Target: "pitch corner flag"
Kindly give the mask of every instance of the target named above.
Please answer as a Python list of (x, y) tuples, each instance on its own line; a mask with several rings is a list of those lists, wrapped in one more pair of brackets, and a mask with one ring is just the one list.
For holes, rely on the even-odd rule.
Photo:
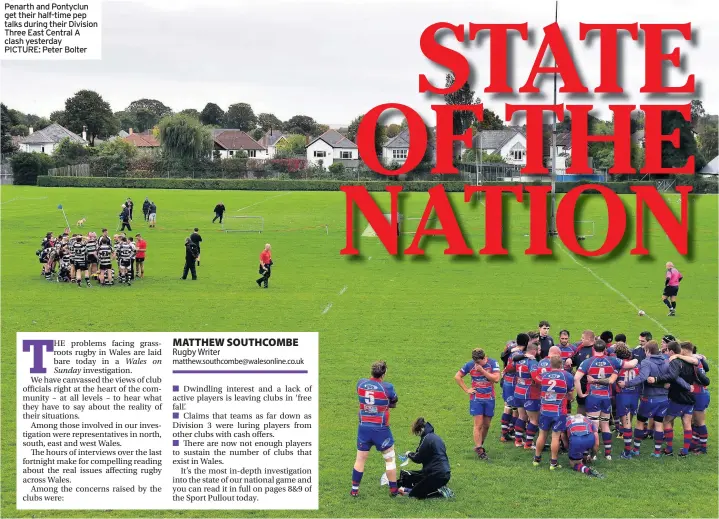
[(61, 204), (59, 204), (57, 208), (58, 210), (62, 210), (63, 208)]

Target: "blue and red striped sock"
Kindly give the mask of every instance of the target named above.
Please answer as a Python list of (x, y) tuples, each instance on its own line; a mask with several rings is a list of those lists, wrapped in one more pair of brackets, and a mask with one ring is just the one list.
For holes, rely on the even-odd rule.
[(611, 455), (612, 447), (612, 436), (611, 432), (602, 432), (602, 439), (604, 447), (605, 456), (609, 456)]
[(707, 452), (707, 447), (708, 433), (706, 425), (701, 425), (696, 427), (698, 437), (699, 439), (699, 443), (698, 447), (701, 452)]
[(398, 485), (396, 481), (394, 482), (390, 481), (389, 484), (390, 494), (395, 495), (398, 493)]
[(526, 424), (526, 432), (525, 447), (528, 447), (532, 445), (535, 435), (539, 427), (531, 422)]
[(664, 439), (664, 432), (662, 431), (655, 431), (654, 434), (654, 454), (660, 454)]
[(684, 438), (683, 453), (686, 454), (691, 446), (692, 440), (692, 431), (686, 431), (685, 429), (684, 434)]
[(632, 429), (630, 428), (624, 428), (623, 431), (624, 450), (625, 454), (627, 454), (631, 451), (632, 447)]
[(358, 493), (360, 484), (363, 476), (363, 472), (358, 471), (353, 468), (352, 477), (352, 484), (351, 495), (357, 495)]
[(573, 466), (573, 470), (586, 474), (588, 474), (590, 469), (589, 468), (589, 467), (580, 462)]
[(502, 435), (506, 435), (508, 433), (511, 416), (511, 415), (507, 413), (503, 413), (501, 417), (501, 431)]
[(635, 428), (634, 431), (634, 450), (639, 451), (641, 446), (641, 442), (644, 434), (644, 430), (639, 428)]
[(511, 415), (509, 426), (509, 431), (511, 435), (515, 435), (515, 426), (518, 419), (518, 417), (514, 415)]
[(523, 420), (518, 418), (516, 421), (515, 426), (515, 443), (521, 443), (523, 442), (525, 423)]
[(673, 452), (673, 445), (674, 433), (673, 428), (669, 428), (665, 427), (664, 432), (664, 440), (667, 445), (666, 451), (670, 453)]

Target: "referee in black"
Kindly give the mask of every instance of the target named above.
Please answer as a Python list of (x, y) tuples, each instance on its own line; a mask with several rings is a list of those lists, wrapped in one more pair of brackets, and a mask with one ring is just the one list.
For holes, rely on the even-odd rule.
[(195, 245), (197, 249), (197, 266), (200, 266), (200, 244), (202, 241), (202, 239), (199, 233), (199, 229), (198, 228), (194, 228), (194, 232), (190, 235), (190, 239)]

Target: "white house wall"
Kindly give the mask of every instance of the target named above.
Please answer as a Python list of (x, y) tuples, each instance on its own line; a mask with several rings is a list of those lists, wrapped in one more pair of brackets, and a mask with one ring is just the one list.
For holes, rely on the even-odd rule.
[[(506, 143), (502, 147), (500, 151), (501, 156), (508, 164), (517, 165), (526, 165), (526, 148), (527, 144), (526, 139), (521, 133), (517, 133)], [(520, 161), (515, 160), (510, 157), (510, 152), (516, 143), (521, 143), (525, 150), (524, 158)]]

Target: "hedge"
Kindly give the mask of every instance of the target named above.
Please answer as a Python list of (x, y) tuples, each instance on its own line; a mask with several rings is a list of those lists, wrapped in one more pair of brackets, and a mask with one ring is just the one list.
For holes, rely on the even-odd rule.
[[(466, 182), (388, 181), (365, 181), (361, 182), (328, 180), (281, 180), (259, 179), (252, 180), (194, 179), (127, 178), (107, 177), (63, 177), (39, 176), (37, 185), (43, 187), (86, 187), (119, 188), (174, 189), (231, 190), (284, 191), (338, 191), (342, 185), (363, 185), (370, 191), (384, 191), (385, 187), (395, 185), (403, 185), (403, 191), (425, 192), (436, 185), (442, 184), (447, 192), (463, 192)], [(605, 184), (618, 194), (631, 194), (629, 187), (633, 185), (654, 185), (654, 182), (616, 182)], [(565, 193), (573, 188), (590, 182), (556, 183), (556, 192)], [(515, 185), (518, 183), (504, 182), (484, 183), (484, 185)], [(525, 182), (526, 185), (536, 185), (540, 183)]]

